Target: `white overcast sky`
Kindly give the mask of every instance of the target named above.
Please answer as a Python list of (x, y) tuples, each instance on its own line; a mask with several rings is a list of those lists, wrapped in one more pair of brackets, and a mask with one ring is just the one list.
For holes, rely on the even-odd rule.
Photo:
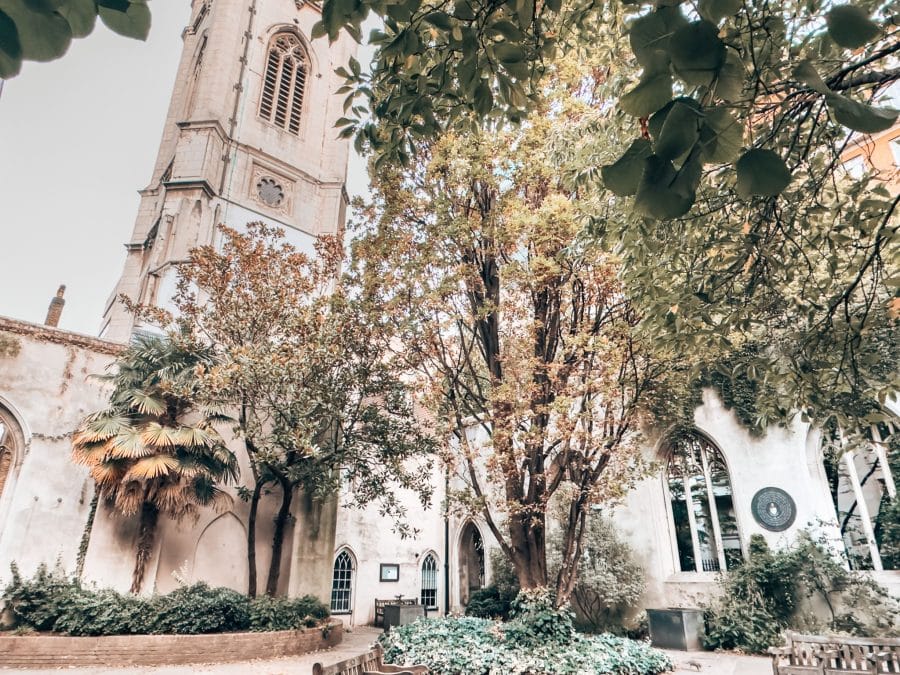
[[(20, 75), (5, 83), (0, 99), (0, 315), (41, 323), (59, 284), (67, 284), (66, 305), (59, 327), (93, 335), (99, 328), (103, 306), (124, 266), (124, 243), (129, 238), (138, 207), (137, 190), (147, 186), (153, 168), (181, 48), (180, 34), (191, 13), (189, 0), (165, 0), (152, 3), (153, 25), (146, 44), (114, 35), (99, 23), (93, 35), (74, 41), (65, 57), (52, 63), (26, 63)], [(353, 157), (348, 187), (352, 195), (366, 189), (364, 162)]]

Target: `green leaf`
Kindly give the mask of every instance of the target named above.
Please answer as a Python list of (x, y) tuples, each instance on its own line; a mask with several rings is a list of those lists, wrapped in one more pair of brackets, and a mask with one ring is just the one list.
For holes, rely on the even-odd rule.
[(679, 28), (687, 24), (686, 20), (677, 8), (661, 8), (634, 21), (629, 30), (629, 37), (631, 46), (637, 60), (643, 67), (652, 64), (658, 53), (668, 51), (670, 37)]
[(690, 85), (709, 85), (725, 62), (726, 54), (725, 44), (719, 39), (717, 26), (709, 21), (701, 20), (678, 29), (671, 37), (669, 48), (669, 54), (673, 65), (680, 76)]
[(635, 210), (643, 216), (656, 219), (670, 219), (680, 217), (689, 211), (694, 202), (696, 185), (699, 178), (699, 168), (695, 162), (687, 162), (681, 171), (677, 171), (671, 161), (653, 155), (645, 160), (645, 168), (635, 198)]
[(791, 180), (791, 175), (786, 165), (779, 155), (772, 150), (764, 149), (751, 149), (742, 155), (736, 164), (737, 174), (736, 189), (739, 195), (745, 198), (752, 196), (778, 196), (787, 186)]
[(887, 108), (879, 108), (862, 103), (837, 94), (828, 94), (825, 99), (836, 121), (840, 124), (855, 131), (866, 133), (878, 133), (891, 127), (897, 119), (899, 111)]
[(673, 160), (679, 157), (692, 148), (699, 136), (698, 116), (695, 108), (680, 102), (676, 102), (669, 111), (662, 126), (654, 149), (656, 154), (666, 159)]
[(73, 37), (78, 38), (85, 37), (91, 33), (95, 26), (97, 15), (97, 6), (94, 0), (68, 0), (56, 10), (66, 19), (70, 26)]
[(643, 138), (638, 138), (633, 142), (622, 156), (615, 163), (601, 167), (601, 173), (605, 186), (615, 194), (619, 196), (630, 196), (635, 194), (644, 171), (645, 161), (652, 153), (650, 142)]
[(311, 30), (311, 39), (315, 40), (327, 35), (326, 29), (324, 24), (321, 20), (314, 23)]
[(870, 19), (867, 12), (858, 6), (846, 4), (834, 7), (827, 13), (826, 20), (829, 36), (839, 45), (846, 48), (855, 49), (865, 45), (880, 33), (880, 27)]
[(725, 61), (718, 73), (715, 84), (715, 94), (723, 100), (730, 102), (737, 101), (742, 97), (745, 78), (745, 70), (744, 63), (736, 51), (732, 49), (727, 49)]
[(636, 117), (647, 117), (663, 107), (672, 99), (673, 85), (673, 80), (668, 68), (668, 61), (663, 53), (657, 52), (655, 59), (646, 66), (638, 84), (621, 98), (620, 105), (625, 112)]
[(126, 11), (121, 11), (112, 7), (115, 0), (97, 0), (99, 15), (104, 24), (113, 31), (126, 37), (141, 40), (146, 40), (151, 26), (151, 15), (148, 6), (141, 0), (131, 0)]
[(743, 141), (743, 127), (732, 115), (727, 109), (713, 109), (705, 111), (705, 120), (700, 132), (700, 147), (703, 160), (710, 163), (725, 163), (734, 161), (739, 155)]
[(454, 11), (453, 13), (456, 18), (466, 21), (470, 21), (475, 19), (475, 14), (468, 0), (457, 0), (454, 4)]
[(450, 31), (452, 27), (451, 17), (444, 12), (438, 11), (433, 11), (423, 17), (424, 21), (442, 30)]
[(526, 57), (525, 49), (517, 45), (505, 42), (501, 42), (493, 46), (494, 54), (504, 65), (520, 63), (524, 61)]
[(724, 18), (735, 14), (742, 8), (743, 4), (742, 0), (700, 0), (699, 7), (699, 12), (702, 17), (716, 24)]
[(825, 83), (815, 68), (809, 60), (804, 60), (797, 65), (793, 70), (793, 76), (799, 81), (805, 84), (818, 93), (829, 94), (830, 90)]
[(490, 87), (486, 81), (482, 80), (475, 89), (473, 97), (475, 110), (481, 115), (485, 115), (491, 111), (493, 107), (493, 96)]
[(0, 10), (14, 23), (22, 58), (37, 61), (49, 61), (64, 55), (72, 39), (72, 32), (67, 21), (59, 14), (48, 9), (38, 9), (23, 0), (0, 0)]
[(21, 68), (22, 56), (22, 52), (15, 24), (12, 19), (0, 10), (0, 79), (5, 79), (10, 78), (18, 74)]

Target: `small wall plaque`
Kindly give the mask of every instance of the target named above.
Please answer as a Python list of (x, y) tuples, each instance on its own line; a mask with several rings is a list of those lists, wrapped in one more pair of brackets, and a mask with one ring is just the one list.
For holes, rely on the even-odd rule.
[(380, 582), (395, 582), (399, 581), (399, 564), (394, 564), (380, 563)]
[(758, 491), (753, 498), (751, 504), (751, 509), (755, 519), (762, 527), (770, 531), (779, 532), (786, 530), (793, 524), (796, 517), (796, 504), (790, 495), (785, 491), (776, 487), (767, 487)]

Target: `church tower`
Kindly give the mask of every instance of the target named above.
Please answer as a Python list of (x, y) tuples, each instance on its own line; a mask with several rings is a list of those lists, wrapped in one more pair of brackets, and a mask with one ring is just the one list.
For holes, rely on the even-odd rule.
[(104, 310), (100, 337), (126, 342), (137, 326), (118, 298), (122, 294), (137, 302), (165, 306), (175, 291), (175, 265), (184, 260), (192, 247), (215, 243), (219, 222), (239, 229), (249, 222), (259, 220), (284, 228), (288, 239), (300, 249), (310, 250), (316, 235), (336, 233), (343, 227), (348, 199), (345, 187), (349, 143), (338, 139), (334, 124), (342, 113), (342, 98), (333, 94), (343, 83), (333, 71), (355, 53), (356, 44), (346, 34), (330, 46), (326, 38), (310, 41), (311, 26), (321, 17), (318, 4), (303, 0), (192, 0), (191, 20), (183, 33), (184, 45), (158, 156), (149, 186), (141, 191), (140, 207), (127, 249), (124, 271)]

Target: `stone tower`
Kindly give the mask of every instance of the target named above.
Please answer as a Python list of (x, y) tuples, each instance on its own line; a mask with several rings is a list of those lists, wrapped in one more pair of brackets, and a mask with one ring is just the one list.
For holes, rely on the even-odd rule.
[(344, 223), (347, 200), (345, 186), (349, 143), (338, 139), (334, 123), (342, 114), (342, 98), (333, 93), (343, 84), (333, 71), (355, 52), (355, 44), (347, 35), (331, 46), (326, 39), (309, 40), (311, 28), (321, 15), (317, 3), (302, 0), (192, 0), (191, 20), (183, 33), (184, 46), (160, 148), (150, 183), (141, 193), (140, 207), (127, 249), (124, 271), (104, 310), (101, 337), (126, 342), (138, 326), (119, 300), (121, 294), (141, 303), (165, 306), (174, 292), (175, 268), (193, 246), (215, 243), (219, 222), (238, 228), (256, 219), (282, 227), (297, 248), (310, 249), (316, 234), (339, 232)]
[[(190, 22), (183, 32), (184, 45), (156, 163), (149, 186), (142, 191), (139, 210), (129, 243), (123, 272), (105, 308), (101, 337), (126, 343), (140, 327), (118, 298), (122, 295), (143, 304), (166, 307), (175, 290), (176, 268), (194, 246), (217, 243), (219, 222), (241, 230), (248, 222), (260, 220), (285, 230), (287, 238), (301, 250), (311, 251), (316, 235), (337, 233), (343, 228), (348, 200), (345, 185), (350, 143), (338, 139), (334, 124), (342, 113), (343, 97), (333, 94), (344, 82), (333, 72), (355, 53), (356, 43), (346, 35), (330, 46), (327, 39), (310, 40), (311, 28), (321, 16), (318, 4), (301, 0), (193, 0)], [(148, 577), (162, 591), (170, 590), (173, 572), (188, 564), (191, 578), (246, 591), (247, 571), (239, 569), (246, 545), (247, 503), (235, 497), (231, 512), (206, 514), (191, 528), (165, 524), (148, 567)], [(282, 589), (292, 595), (311, 593), (328, 600), (335, 534), (336, 498), (320, 504), (301, 494), (295, 501), (294, 522), (284, 546), (291, 552), (282, 571)], [(86, 578), (127, 589), (132, 533), (128, 523), (103, 509), (95, 521), (85, 565)], [(271, 531), (258, 531), (257, 554), (260, 575), (265, 573)], [(258, 523), (269, 523), (275, 501), (263, 500)], [(233, 447), (240, 457), (243, 447)]]

